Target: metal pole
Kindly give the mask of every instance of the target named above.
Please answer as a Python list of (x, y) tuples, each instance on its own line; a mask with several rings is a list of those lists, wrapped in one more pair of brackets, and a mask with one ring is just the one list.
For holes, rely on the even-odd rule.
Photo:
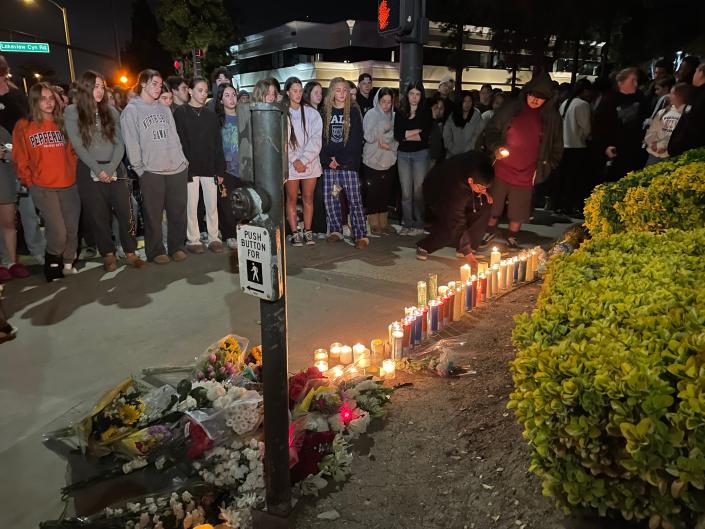
[(68, 63), (69, 67), (70, 81), (73, 82), (75, 81), (75, 73), (73, 57), (71, 45), (70, 34), (68, 22), (67, 8), (59, 4), (53, 0), (47, 0), (54, 6), (61, 11), (63, 20), (65, 39), (67, 50)]
[(423, 46), (419, 43), (415, 43), (400, 42), (400, 93), (404, 95), (407, 85), (413, 82), (422, 81), (423, 71)]
[(122, 68), (121, 54), (119, 38), (118, 33), (114, 7), (114, 0), (111, 0), (111, 11), (112, 17), (114, 38), (118, 65), (118, 68)]
[(283, 188), (285, 171), (288, 167), (285, 134), (285, 115), (282, 107), (274, 104), (256, 103), (250, 105), (253, 148), (253, 171), (256, 185), (266, 191), (271, 198), (271, 208), (259, 223), (275, 234), (276, 245), (271, 252), (281, 254), (281, 273), (280, 298), (274, 302), (260, 300), (263, 365), (265, 448), (265, 467), (266, 501), (268, 514), (286, 518), (291, 511), (291, 491), (289, 471), (289, 429), (286, 278), (285, 242), (284, 237), (284, 205)]

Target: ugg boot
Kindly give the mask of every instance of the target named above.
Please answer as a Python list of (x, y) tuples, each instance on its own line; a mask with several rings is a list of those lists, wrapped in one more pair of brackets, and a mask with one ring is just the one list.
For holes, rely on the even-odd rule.
[(380, 226), (379, 218), (380, 214), (371, 214), (367, 216), (370, 227), (370, 233), (373, 235), (378, 236), (382, 234)]
[(64, 277), (63, 270), (63, 257), (60, 255), (53, 255), (46, 252), (45, 257), (44, 271), (47, 282), (51, 282), (55, 280), (60, 279)]
[(380, 229), (383, 234), (394, 235), (396, 234), (396, 230), (389, 224), (388, 219), (388, 212), (378, 213), (379, 223)]

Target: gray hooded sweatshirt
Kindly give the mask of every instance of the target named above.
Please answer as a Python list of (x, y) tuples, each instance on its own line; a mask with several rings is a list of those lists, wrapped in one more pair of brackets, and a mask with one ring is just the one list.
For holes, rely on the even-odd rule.
[[(394, 113), (392, 109), (387, 113), (383, 112), (379, 105), (379, 90), (373, 100), (373, 107), (365, 114), (363, 122), (364, 135), (363, 160), (364, 165), (372, 169), (379, 170), (385, 170), (390, 168), (396, 163), (398, 143), (394, 138)], [(380, 140), (391, 147), (388, 151), (379, 147)]]
[(145, 172), (168, 175), (179, 173), (187, 169), (188, 163), (183, 153), (181, 145), (171, 110), (157, 101), (148, 104), (139, 96), (132, 99), (121, 115), (120, 121), (127, 154), (134, 171), (141, 176)]

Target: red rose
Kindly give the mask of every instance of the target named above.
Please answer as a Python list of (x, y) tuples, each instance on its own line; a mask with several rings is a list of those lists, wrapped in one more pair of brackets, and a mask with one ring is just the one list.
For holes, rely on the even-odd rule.
[(202, 456), (204, 452), (213, 447), (213, 440), (209, 438), (204, 429), (196, 422), (190, 419), (189, 424), (189, 437), (190, 441), (186, 456), (190, 459), (197, 459)]

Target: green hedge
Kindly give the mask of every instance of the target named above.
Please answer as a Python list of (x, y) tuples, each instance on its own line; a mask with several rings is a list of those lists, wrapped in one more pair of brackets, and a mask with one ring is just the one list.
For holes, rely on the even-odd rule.
[(511, 365), (515, 386), (509, 403), (523, 427), (533, 455), (530, 470), (542, 477), (544, 492), (569, 509), (591, 509), (603, 515), (620, 513), (625, 519), (648, 519), (651, 528), (705, 529), (705, 302), (705, 229), (690, 231), (669, 230), (663, 234), (629, 233), (586, 242), (578, 251), (552, 260), (534, 313), (518, 317), (513, 339), (519, 352)]
[[(631, 212), (623, 209), (620, 216), (620, 207), (631, 189), (650, 186), (654, 180), (667, 178), (678, 169), (695, 163), (699, 165), (705, 161), (705, 149), (694, 149), (677, 157), (669, 158), (659, 163), (647, 167), (639, 171), (631, 172), (617, 182), (606, 183), (597, 186), (587, 201), (584, 209), (585, 223), (593, 238), (605, 237), (611, 234), (634, 230), (635, 223), (631, 221)], [(675, 221), (665, 218), (655, 224), (690, 229), (697, 226), (678, 225)], [(644, 226), (639, 224), (637, 231), (645, 231)], [(667, 211), (661, 215), (669, 216), (671, 212)]]

